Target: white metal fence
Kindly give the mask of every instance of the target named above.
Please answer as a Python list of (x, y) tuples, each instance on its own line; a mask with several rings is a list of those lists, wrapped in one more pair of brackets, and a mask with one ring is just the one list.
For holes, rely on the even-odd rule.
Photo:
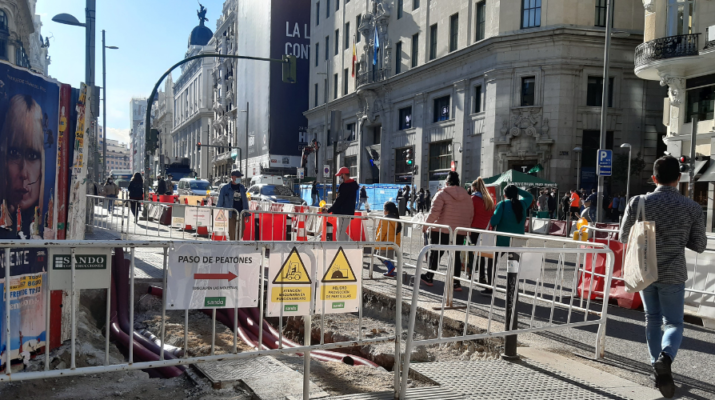
[[(216, 308), (212, 309), (213, 336), (210, 355), (191, 357), (188, 353), (189, 310), (184, 311), (184, 338), (183, 355), (177, 358), (165, 350), (165, 330), (167, 318), (167, 277), (173, 268), (186, 268), (181, 265), (170, 265), (167, 258), (174, 247), (184, 244), (198, 246), (197, 242), (175, 241), (76, 241), (4, 240), (0, 242), (6, 267), (11, 265), (11, 250), (37, 248), (46, 250), (62, 248), (70, 250), (71, 264), (69, 269), (71, 330), (70, 344), (71, 360), (69, 367), (64, 369), (50, 369), (50, 353), (46, 352), (44, 358), (44, 370), (12, 373), (12, 368), (6, 368), (5, 374), (0, 374), (0, 382), (50, 378), (128, 370), (170, 367), (213, 361), (241, 359), (280, 354), (304, 354), (304, 399), (308, 398), (311, 352), (316, 359), (331, 359), (329, 350), (389, 342), (395, 342), (395, 354), (401, 354), (402, 286), (398, 280), (394, 295), (396, 299), (395, 315), (393, 319), (396, 334), (377, 338), (366, 338), (363, 329), (362, 285), (359, 286), (358, 298), (360, 305), (356, 318), (356, 339), (334, 343), (325, 343), (325, 306), (318, 312), (311, 306), (311, 315), (320, 318), (320, 343), (311, 344), (311, 316), (304, 317), (306, 343), (300, 345), (289, 340), (283, 336), (283, 308), (281, 308), (280, 329), (271, 329), (265, 320), (266, 293), (264, 286), (267, 282), (266, 269), (268, 263), (267, 252), (284, 252), (287, 246), (295, 243), (277, 242), (217, 242), (212, 245), (261, 253), (259, 287), (258, 310), (252, 314), (257, 325), (257, 344), (252, 351), (239, 352), (237, 348), (238, 338), (238, 316), (242, 311), (236, 306), (233, 310), (233, 351), (227, 354), (215, 354)], [(162, 298), (161, 331), (158, 335), (160, 352), (154, 361), (136, 361), (134, 341), (141, 337), (138, 333), (128, 332), (128, 357), (126, 362), (111, 364), (109, 354), (110, 322), (110, 300), (115, 294), (111, 293), (111, 287), (118, 287), (117, 277), (128, 272), (128, 305), (124, 304), (129, 310), (129, 325), (133, 330), (136, 257), (136, 249), (154, 248), (163, 250), (163, 274), (164, 292)], [(77, 321), (78, 310), (74, 301), (80, 296), (77, 282), (82, 271), (76, 268), (75, 254), (90, 249), (121, 249), (129, 253), (127, 272), (115, 264), (114, 285), (110, 281), (101, 282), (100, 286), (110, 288), (107, 292), (107, 311), (105, 353), (104, 365), (98, 366), (78, 367), (76, 363)], [(333, 251), (338, 247), (359, 249), (385, 247), (395, 252), (397, 273), (402, 273), (402, 257), (400, 249), (392, 243), (315, 243), (301, 244), (302, 248), (314, 251), (325, 261), (327, 251)], [(6, 348), (10, 348), (10, 334), (13, 330), (10, 307), (5, 307), (4, 323)], [(395, 398), (399, 393), (399, 362), (395, 362), (394, 372)], [(45, 326), (47, 333), (51, 331), (50, 304), (47, 300)], [(54, 276), (50, 274), (43, 288), (46, 300), (50, 298), (48, 289)], [(10, 268), (4, 268), (4, 278), (7, 286), (11, 279)], [(267, 348), (266, 343), (275, 336), (278, 348)], [(6, 366), (10, 365), (11, 360), (10, 351), (5, 352)], [(318, 279), (314, 279), (313, 294), (318, 294)], [(9, 304), (11, 290), (5, 290), (4, 299)], [(355, 267), (355, 273), (362, 273), (362, 265)]]
[[(487, 325), (484, 332), (475, 334), (467, 334), (467, 328), (470, 312), (467, 308), (463, 334), (450, 337), (443, 336), (444, 310), (447, 298), (446, 293), (442, 296), (442, 311), (436, 337), (420, 339), (415, 339), (415, 324), (420, 292), (417, 288), (413, 291), (406, 342), (404, 364), (402, 368), (402, 394), (406, 388), (412, 348), (417, 345), (432, 345), (460, 341), (495, 338), (519, 334), (596, 325), (598, 329), (596, 344), (596, 357), (603, 357), (604, 353), (607, 307), (590, 300), (590, 296), (584, 305), (583, 299), (577, 300), (573, 294), (564, 296), (564, 286), (570, 282), (572, 287), (576, 286), (583, 273), (590, 274), (592, 278), (600, 275), (577, 268), (566, 268), (565, 261), (567, 256), (586, 257), (590, 255), (604, 254), (607, 258), (608, 273), (613, 268), (613, 253), (607, 248), (539, 248), (480, 246), (476, 247), (428, 245), (421, 252), (417, 262), (416, 275), (422, 272), (423, 261), (421, 256), (431, 251), (472, 252), (476, 258), (487, 252), (495, 255), (494, 278), (491, 286), (493, 290), (486, 320)], [(517, 295), (520, 300), (512, 302), (512, 308), (508, 310), (506, 301), (503, 307), (498, 307), (495, 298), (497, 291), (507, 291), (507, 284), (499, 285), (496, 280), (500, 273), (517, 272), (517, 285), (520, 280), (523, 291)], [(545, 283), (545, 258), (546, 254), (556, 254), (559, 260), (553, 286), (549, 289)], [(528, 326), (520, 327), (514, 323), (520, 302), (527, 311), (531, 308)], [(514, 329), (508, 330), (495, 328), (495, 316), (503, 313), (505, 321)], [(521, 266), (514, 270), (514, 264), (507, 262), (506, 254), (519, 254)], [(531, 293), (525, 289), (526, 274), (535, 277)], [(610, 273), (601, 276), (610, 286)], [(608, 301), (608, 293), (605, 293), (602, 304), (606, 305)], [(474, 273), (469, 284), (470, 292), (474, 284)], [(537, 317), (537, 311), (549, 316)], [(506, 321), (507, 315), (511, 315), (511, 321)], [(518, 285), (515, 291), (519, 292)]]

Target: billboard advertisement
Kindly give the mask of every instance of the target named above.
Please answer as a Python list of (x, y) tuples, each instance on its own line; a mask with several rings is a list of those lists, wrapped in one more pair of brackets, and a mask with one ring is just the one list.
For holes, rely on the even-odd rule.
[(7, 239), (25, 238), (42, 239), (55, 238), (56, 188), (57, 167), (58, 119), (60, 92), (60, 84), (39, 75), (3, 62), (0, 66), (0, 238)]
[[(297, 59), (297, 84), (282, 83), (282, 64), (245, 60), (238, 60), (237, 65), (237, 103), (240, 109), (244, 109), (246, 102), (250, 103), (248, 153), (250, 167), (247, 175), (252, 177), (257, 162), (262, 167), (299, 167), (300, 143), (307, 141), (307, 119), (302, 115), (309, 107), (310, 18), (310, 0), (273, 0), (262, 2), (239, 2), (238, 54), (281, 59), (283, 55), (295, 55)], [(246, 113), (240, 113), (237, 123), (238, 127), (245, 126)], [(245, 143), (245, 129), (239, 129), (238, 136), (239, 143)]]
[(273, 62), (270, 67), (271, 75), (270, 98), (270, 126), (269, 149), (272, 156), (300, 156), (299, 142), (306, 142), (307, 118), (302, 114), (309, 109), (310, 18), (311, 0), (271, 0), (272, 5), (271, 20), (271, 58), (281, 59), (283, 55), (294, 55), (297, 60), (297, 83), (291, 84), (282, 82), (282, 65)]

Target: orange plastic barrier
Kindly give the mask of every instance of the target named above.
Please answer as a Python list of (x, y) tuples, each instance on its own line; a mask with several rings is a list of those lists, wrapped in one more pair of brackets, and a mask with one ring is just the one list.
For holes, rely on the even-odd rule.
[[(322, 234), (321, 241), (337, 241), (338, 237), (337, 232), (337, 221), (338, 217), (333, 217), (325, 215), (322, 219)], [(361, 219), (352, 219), (349, 224), (349, 228), (347, 228), (350, 240), (358, 242), (361, 241), (366, 241), (366, 232)], [(362, 212), (357, 212), (356, 215), (363, 215)]]

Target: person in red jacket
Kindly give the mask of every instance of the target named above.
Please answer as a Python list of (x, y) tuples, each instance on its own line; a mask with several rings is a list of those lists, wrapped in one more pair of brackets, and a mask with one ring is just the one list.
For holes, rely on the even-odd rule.
[[(472, 219), (471, 228), (483, 230), (487, 229), (495, 208), (495, 203), (487, 189), (482, 178), (479, 177), (471, 183), (472, 194), (471, 197), (474, 210), (474, 215)], [(479, 270), (479, 283), (489, 285), (491, 285), (492, 280), (493, 258), (489, 258), (482, 255), (478, 258), (480, 263)], [(471, 275), (474, 264), (475, 252), (469, 252), (468, 263), (467, 267), (468, 275)], [(475, 232), (470, 232), (469, 237), (470, 243), (475, 246), (478, 243), (479, 233)], [(491, 289), (485, 289), (482, 293), (486, 295), (491, 295)]]

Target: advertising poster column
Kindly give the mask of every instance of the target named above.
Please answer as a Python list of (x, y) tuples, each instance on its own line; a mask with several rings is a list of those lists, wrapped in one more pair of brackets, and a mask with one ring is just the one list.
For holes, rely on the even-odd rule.
[[(47, 253), (45, 249), (39, 248), (11, 249), (10, 258), (10, 282), (5, 282), (5, 261), (4, 251), (0, 259), (0, 314), (0, 342), (0, 369), (4, 368), (7, 354), (11, 360), (28, 360), (40, 352), (45, 345), (46, 339), (45, 312), (45, 296), (47, 292), (45, 286), (47, 266)], [(6, 344), (7, 340), (7, 328), (4, 317), (8, 306), (4, 299), (4, 294), (8, 287), (10, 291), (10, 333), (9, 348)]]
[(311, 305), (313, 296), (312, 285), (315, 281), (314, 270), (316, 258), (313, 249), (307, 246), (276, 245), (270, 254), (266, 316), (303, 316), (311, 314)]
[(167, 309), (172, 310), (215, 308), (242, 308), (258, 306), (260, 268), (261, 264), (261, 252), (252, 246), (182, 243), (170, 251), (167, 281)]
[(60, 98), (60, 84), (54, 81), (4, 62), (0, 62), (0, 239), (50, 239), (55, 237), (55, 223), (56, 205), (55, 186), (57, 174), (58, 111)]
[(318, 275), (322, 277), (319, 282), (320, 288), (315, 310), (315, 314), (322, 314), (358, 312), (361, 304), (361, 283), (362, 249), (341, 246), (336, 249), (326, 249), (324, 258), (320, 257), (320, 266)]

